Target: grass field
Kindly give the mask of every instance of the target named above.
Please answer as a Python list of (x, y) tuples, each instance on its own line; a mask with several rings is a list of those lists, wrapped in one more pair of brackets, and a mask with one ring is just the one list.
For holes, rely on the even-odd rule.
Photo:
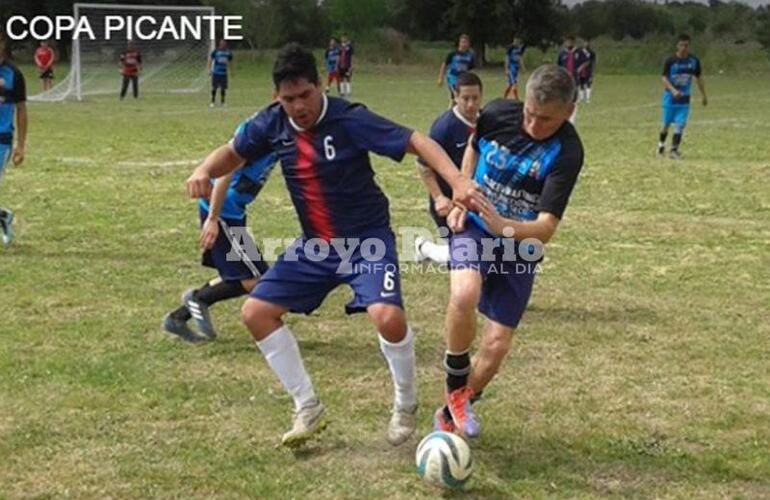
[[(339, 288), (313, 317), (289, 317), (317, 388), (330, 410), (331, 425), (322, 438), (297, 454), (278, 448), (280, 433), (289, 426), (290, 402), (239, 322), (239, 303), (225, 303), (213, 309), (221, 338), (208, 346), (189, 346), (169, 339), (159, 328), (161, 316), (178, 304), (180, 292), (211, 277), (198, 263), (196, 207), (185, 196), (183, 183), (196, 161), (227, 139), (238, 122), (266, 103), (271, 93), (266, 66), (238, 66), (227, 108), (208, 109), (206, 95), (147, 96), (121, 103), (113, 96), (81, 103), (29, 104), (31, 127), (26, 164), (8, 172), (0, 189), (0, 201), (17, 212), (17, 243), (0, 256), (0, 497), (83, 498), (195, 497), (200, 498), (429, 498), (442, 493), (420, 483), (412, 463), (416, 439), (394, 450), (383, 439), (391, 397), (390, 377), (378, 353), (375, 333), (364, 316), (346, 317), (341, 311), (350, 291)], [(598, 77), (593, 104), (580, 109), (579, 127), (586, 149), (586, 164), (559, 232), (551, 244), (513, 353), (479, 407), (485, 433), (474, 449), (475, 473), (467, 491), (448, 496), (475, 498), (545, 497), (770, 497), (770, 184), (770, 92), (766, 78), (708, 77), (710, 107), (694, 106), (680, 162), (658, 159), (653, 153), (658, 131), (660, 79), (649, 75)], [(446, 275), (410, 273), (403, 278), (407, 311), (417, 335), (421, 407), (419, 436), (429, 432), (431, 413), (442, 397), (441, 328), (447, 295)], [(424, 131), (446, 104), (445, 90), (436, 87), (432, 68), (360, 70), (355, 77), (354, 97), (386, 116)], [(391, 198), (394, 227), (431, 224), (412, 159), (399, 166), (379, 158), (374, 161), (380, 183)], [(298, 225), (279, 174), (274, 176), (251, 210), (251, 226), (257, 237), (286, 238), (297, 235)], [(482, 72), (489, 98), (503, 92), (501, 74)]]

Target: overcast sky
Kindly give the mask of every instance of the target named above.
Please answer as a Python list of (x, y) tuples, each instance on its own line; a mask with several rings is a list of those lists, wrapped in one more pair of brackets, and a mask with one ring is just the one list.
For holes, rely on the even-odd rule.
[[(741, 3), (749, 4), (753, 6), (770, 5), (770, 0), (735, 0)], [(580, 3), (585, 0), (562, 0), (563, 3), (570, 6)], [(665, 0), (647, 0), (647, 1), (659, 3), (665, 3)], [(709, 2), (706, 0), (690, 0), (694, 1), (705, 4)]]

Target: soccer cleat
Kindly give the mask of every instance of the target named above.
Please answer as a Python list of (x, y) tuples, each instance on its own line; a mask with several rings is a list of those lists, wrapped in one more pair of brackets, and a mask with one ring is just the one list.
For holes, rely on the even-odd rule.
[(682, 159), (681, 155), (678, 150), (674, 149), (672, 149), (669, 153), (669, 158), (673, 160), (680, 160)]
[(7, 215), (3, 218), (0, 218), (0, 228), (2, 231), (2, 241), (4, 248), (10, 246), (14, 239), (14, 233), (12, 224), (14, 219), (14, 213), (10, 210), (6, 210)]
[(195, 320), (199, 330), (203, 334), (210, 340), (213, 340), (218, 336), (214, 328), (208, 308), (208, 305), (199, 301), (194, 298), (194, 290), (190, 289), (183, 294), (182, 299), (183, 302), (192, 316)]
[(446, 394), (446, 402), (451, 414), (456, 427), (456, 431), (468, 438), (476, 438), (480, 435), (481, 427), (472, 407), (471, 400), (474, 395), (473, 390), (466, 386)]
[(414, 239), (414, 249), (416, 262), (420, 263), (429, 259), (422, 251), (421, 247), (422, 249), (423, 244), (427, 241), (424, 237), (419, 236)]
[(661, 145), (658, 146), (657, 150), (657, 154), (660, 156), (664, 156), (665, 152), (665, 146), (661, 144)]
[(299, 447), (309, 440), (314, 434), (321, 431), (326, 427), (325, 414), (325, 407), (320, 401), (316, 401), (314, 405), (303, 408), (298, 411), (294, 412), (292, 429), (282, 435), (282, 445), (292, 448)]
[(163, 329), (168, 333), (174, 335), (185, 342), (194, 343), (199, 343), (206, 342), (208, 339), (199, 335), (189, 328), (187, 322), (176, 319), (174, 319), (169, 312), (164, 318), (162, 324)]
[(209, 105), (210, 108), (214, 108), (215, 107), (215, 103), (213, 102), (212, 101)]
[(386, 439), (392, 446), (397, 446), (403, 443), (414, 433), (416, 426), (416, 421), (417, 405), (410, 411), (398, 409), (394, 409), (387, 430)]
[(454, 433), (456, 429), (455, 426), (454, 421), (450, 419), (447, 419), (444, 413), (444, 408), (442, 405), (434, 414), (434, 431), (440, 431)]

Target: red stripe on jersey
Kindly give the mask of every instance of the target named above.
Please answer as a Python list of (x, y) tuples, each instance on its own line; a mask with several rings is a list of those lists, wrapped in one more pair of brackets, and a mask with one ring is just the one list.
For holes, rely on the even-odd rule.
[(315, 150), (312, 143), (312, 133), (306, 131), (297, 133), (296, 139), (297, 153), (297, 177), (301, 184), (307, 218), (318, 237), (328, 241), (334, 237), (334, 228), (329, 210), (327, 206), (318, 172)]

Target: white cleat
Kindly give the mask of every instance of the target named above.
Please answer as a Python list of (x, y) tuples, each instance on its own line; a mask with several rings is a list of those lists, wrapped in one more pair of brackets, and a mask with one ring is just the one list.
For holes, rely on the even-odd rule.
[(417, 236), (414, 241), (414, 250), (416, 262), (420, 263), (429, 259), (422, 251), (422, 245), (428, 241), (422, 236)]
[(417, 404), (410, 410), (394, 409), (387, 430), (386, 439), (392, 446), (397, 446), (405, 442), (414, 432), (416, 428), (416, 424)]
[(282, 436), (282, 445), (292, 448), (299, 447), (309, 440), (314, 434), (321, 431), (326, 427), (325, 414), (325, 406), (318, 400), (314, 405), (303, 408), (294, 413), (292, 429)]

